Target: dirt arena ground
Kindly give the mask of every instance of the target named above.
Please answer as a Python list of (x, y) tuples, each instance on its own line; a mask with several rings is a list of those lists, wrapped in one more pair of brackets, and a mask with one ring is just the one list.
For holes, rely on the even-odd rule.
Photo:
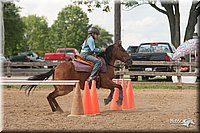
[[(68, 95), (57, 98), (57, 100), (64, 111), (65, 112), (61, 114), (57, 113), (51, 113), (50, 107), (46, 98), (49, 93), (54, 89), (52, 88), (37, 88), (32, 95), (28, 97), (25, 95), (23, 90), (20, 91), (18, 88), (3, 88), (3, 107), (4, 111), (3, 116), (3, 130), (6, 131), (75, 131), (121, 131), (153, 131), (198, 131), (199, 124), (198, 119), (199, 112), (198, 111), (198, 91), (193, 89), (192, 90), (160, 89), (150, 89), (134, 90), (136, 108), (134, 109), (123, 111), (110, 111), (109, 108), (110, 105), (105, 106), (103, 103), (103, 99), (109, 94), (109, 90), (105, 90), (103, 89), (97, 90), (99, 101), (100, 110), (101, 114), (96, 116), (76, 117), (68, 117), (71, 107), (73, 92)], [(189, 128), (184, 126), (180, 123), (176, 123), (176, 121), (181, 121), (188, 118), (192, 119), (195, 123), (195, 125), (191, 125)]]

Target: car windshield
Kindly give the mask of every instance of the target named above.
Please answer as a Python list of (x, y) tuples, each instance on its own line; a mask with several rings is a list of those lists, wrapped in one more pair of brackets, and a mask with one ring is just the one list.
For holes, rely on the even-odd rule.
[(156, 43), (154, 44), (142, 44), (140, 47), (138, 52), (141, 53), (171, 53), (170, 49), (168, 44), (163, 43), (159, 44), (160, 43)]
[(74, 54), (74, 50), (69, 50), (65, 49), (67, 50), (58, 50), (58, 52), (63, 53), (65, 53), (69, 55), (73, 55)]
[(33, 57), (37, 58), (38, 56), (36, 53), (32, 52), (24, 52), (22, 53), (18, 53), (19, 56), (24, 55)]
[(130, 53), (135, 53), (137, 49), (137, 47), (128, 47), (127, 52)]

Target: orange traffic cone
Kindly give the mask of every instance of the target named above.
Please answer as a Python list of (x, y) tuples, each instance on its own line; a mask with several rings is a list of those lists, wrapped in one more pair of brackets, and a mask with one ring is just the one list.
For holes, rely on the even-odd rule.
[(88, 81), (85, 81), (84, 91), (83, 100), (84, 114), (87, 115), (93, 114), (93, 112), (91, 98), (89, 87)]
[(128, 85), (127, 94), (128, 108), (131, 109), (135, 108), (135, 104), (133, 90), (131, 81), (132, 80), (128, 81)]
[(97, 95), (96, 86), (96, 81), (94, 80), (92, 81), (91, 92), (91, 100), (93, 109), (93, 113), (96, 114), (100, 114), (99, 107), (98, 99)]
[(80, 84), (78, 82), (74, 88), (74, 92), (72, 104), (71, 113), (71, 114), (67, 116), (75, 116), (84, 115), (84, 113), (82, 99), (80, 88)]
[(124, 110), (128, 109), (127, 95), (126, 92), (126, 83), (124, 79), (122, 81), (123, 95), (124, 95), (122, 105), (122, 109)]
[[(118, 100), (119, 94), (119, 89), (117, 88), (116, 87), (114, 92), (112, 102), (111, 100), (110, 110), (122, 110), (122, 107), (115, 102)], [(116, 84), (119, 84), (119, 79), (117, 79), (116, 82)]]

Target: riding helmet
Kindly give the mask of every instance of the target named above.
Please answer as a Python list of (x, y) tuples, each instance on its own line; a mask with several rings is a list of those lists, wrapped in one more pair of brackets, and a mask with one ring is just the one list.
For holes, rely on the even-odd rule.
[(91, 33), (99, 35), (100, 34), (99, 30), (95, 27), (91, 27), (88, 29), (88, 33), (91, 34)]

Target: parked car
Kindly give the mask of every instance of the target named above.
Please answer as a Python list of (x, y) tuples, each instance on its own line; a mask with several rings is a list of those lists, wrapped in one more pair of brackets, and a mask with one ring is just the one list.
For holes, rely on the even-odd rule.
[(44, 58), (45, 60), (56, 61), (62, 61), (67, 60), (72, 57), (75, 56), (73, 55), (80, 53), (74, 48), (58, 48), (55, 53), (45, 53)]
[[(153, 42), (151, 43), (144, 43), (140, 44), (136, 51), (136, 52), (131, 54), (131, 57), (133, 61), (167, 61), (167, 62), (171, 61), (170, 56), (168, 55), (172, 55), (175, 51), (176, 50), (174, 46), (172, 44), (164, 42)], [(150, 65), (152, 66), (146, 65), (135, 65), (133, 64), (132, 66), (128, 68), (130, 72), (131, 71), (149, 71), (166, 72), (170, 72), (174, 71), (174, 70), (173, 66), (164, 66)], [(138, 80), (138, 76), (140, 76), (141, 75), (134, 76), (136, 75), (131, 75), (130, 78), (135, 81)], [(142, 76), (142, 79), (147, 79), (150, 77), (148, 76)], [(170, 76), (166, 78), (168, 79), (166, 80), (172, 80), (172, 77)], [(151, 77), (153, 77), (152, 75)]]
[(6, 61), (7, 61), (5, 57), (1, 54), (0, 55), (0, 63), (2, 63)]
[[(10, 57), (10, 61), (13, 62), (44, 62), (45, 60), (40, 57), (34, 52), (23, 52), (19, 53), (17, 55), (11, 56)], [(11, 66), (14, 68), (29, 68), (31, 67), (23, 66)], [(42, 66), (31, 66), (34, 67), (38, 68), (39, 67), (39, 68), (42, 67)]]
[(19, 54), (10, 57), (10, 61), (13, 62), (42, 62), (46, 61), (42, 59), (34, 52), (24, 52), (20, 53), (17, 53)]

